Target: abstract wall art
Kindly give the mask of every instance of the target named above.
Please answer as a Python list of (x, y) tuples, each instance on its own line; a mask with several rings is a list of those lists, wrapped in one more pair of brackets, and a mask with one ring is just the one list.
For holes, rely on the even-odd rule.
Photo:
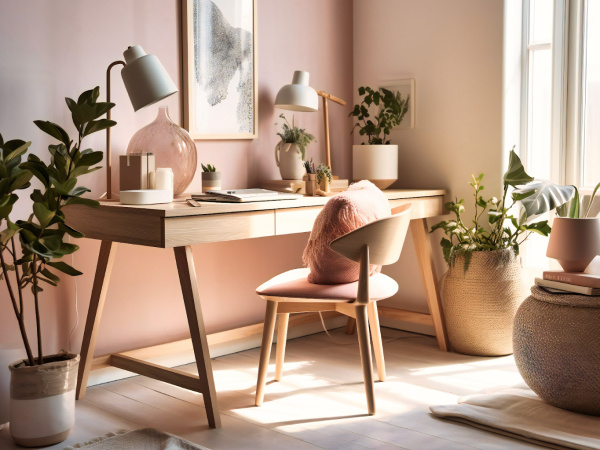
[(184, 126), (195, 139), (253, 139), (257, 136), (256, 15), (256, 0), (182, 0), (183, 62), (183, 80)]

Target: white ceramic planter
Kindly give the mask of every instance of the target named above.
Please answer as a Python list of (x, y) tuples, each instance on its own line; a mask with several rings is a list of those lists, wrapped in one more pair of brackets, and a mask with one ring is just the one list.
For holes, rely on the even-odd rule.
[(353, 145), (353, 181), (368, 180), (381, 189), (387, 188), (398, 179), (398, 145)]
[(302, 154), (296, 143), (285, 143), (281, 141), (275, 146), (275, 157), (278, 168), (279, 167), (281, 176), (283, 180), (301, 180), (306, 172), (305, 168), (303, 164)]
[[(19, 445), (27, 447), (36, 447), (52, 445), (64, 441), (68, 436), (75, 422), (75, 392), (79, 359), (79, 355), (70, 355), (70, 359), (51, 362), (38, 366), (25, 366), (19, 361), (10, 365), (11, 377), (10, 422), (10, 431), (14, 441)], [(49, 359), (58, 355), (50, 355)]]

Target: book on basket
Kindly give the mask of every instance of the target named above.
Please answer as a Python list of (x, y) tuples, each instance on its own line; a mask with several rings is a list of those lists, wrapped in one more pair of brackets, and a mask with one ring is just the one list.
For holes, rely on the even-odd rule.
[(565, 283), (594, 288), (600, 288), (600, 275), (578, 272), (567, 272), (559, 270), (543, 271), (543, 279), (545, 280), (556, 281)]
[(554, 293), (573, 293), (594, 296), (600, 296), (600, 288), (595, 288), (566, 283), (557, 281), (547, 280), (541, 278), (535, 278), (535, 284), (552, 292), (557, 291)]

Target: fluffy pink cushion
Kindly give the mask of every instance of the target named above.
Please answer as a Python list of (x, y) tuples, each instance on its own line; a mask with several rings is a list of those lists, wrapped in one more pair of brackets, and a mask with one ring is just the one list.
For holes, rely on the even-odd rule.
[[(345, 191), (330, 198), (316, 219), (307, 245), (303, 254), (303, 264), (311, 270), (308, 276), (308, 282), (319, 284), (332, 284), (349, 283), (359, 280), (359, 264), (333, 251), (329, 246), (330, 242), (343, 235), (372, 221), (390, 216), (391, 212), (388, 200), (382, 192), (373, 183), (364, 180), (353, 184)], [(381, 266), (371, 265), (370, 275), (380, 272)]]

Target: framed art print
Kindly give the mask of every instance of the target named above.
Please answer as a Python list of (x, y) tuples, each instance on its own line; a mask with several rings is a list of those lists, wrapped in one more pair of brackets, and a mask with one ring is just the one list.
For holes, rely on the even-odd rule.
[(387, 89), (393, 92), (400, 92), (402, 99), (409, 97), (409, 104), (407, 112), (403, 120), (395, 129), (409, 129), (415, 127), (415, 100), (416, 102), (415, 93), (415, 78), (409, 78), (381, 83), (380, 87)]
[(194, 139), (253, 139), (257, 137), (257, 97), (256, 0), (182, 0), (183, 64), (183, 78), (184, 126)]

